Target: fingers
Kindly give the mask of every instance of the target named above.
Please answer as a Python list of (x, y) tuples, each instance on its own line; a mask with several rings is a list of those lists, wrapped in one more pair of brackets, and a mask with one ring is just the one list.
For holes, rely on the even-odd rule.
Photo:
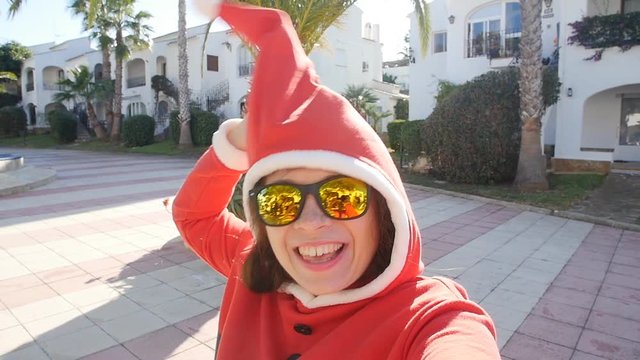
[(213, 20), (218, 17), (220, 9), (220, 5), (222, 2), (222, 0), (192, 0), (196, 8), (199, 12)]

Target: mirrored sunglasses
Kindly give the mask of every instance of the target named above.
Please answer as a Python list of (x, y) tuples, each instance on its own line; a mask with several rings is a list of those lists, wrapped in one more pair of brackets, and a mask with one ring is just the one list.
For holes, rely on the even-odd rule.
[(250, 191), (249, 195), (256, 203), (260, 219), (268, 226), (282, 226), (290, 224), (299, 217), (308, 194), (313, 196), (325, 214), (332, 219), (343, 220), (355, 219), (365, 214), (368, 207), (369, 193), (367, 184), (354, 178), (338, 175), (313, 184), (302, 185), (282, 182), (259, 187)]

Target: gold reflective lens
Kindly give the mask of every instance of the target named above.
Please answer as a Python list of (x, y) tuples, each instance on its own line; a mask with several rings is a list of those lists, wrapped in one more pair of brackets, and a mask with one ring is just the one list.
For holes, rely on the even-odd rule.
[(250, 196), (255, 196), (260, 217), (267, 226), (281, 226), (290, 224), (298, 218), (307, 195), (311, 194), (328, 217), (335, 219), (353, 219), (363, 215), (367, 211), (368, 193), (368, 186), (362, 181), (347, 177), (340, 176), (327, 179), (314, 184), (301, 185), (293, 184), (273, 184), (265, 186), (256, 193), (251, 192)]
[(263, 188), (257, 195), (258, 213), (267, 225), (285, 225), (294, 221), (298, 214), (302, 198), (302, 193), (299, 189), (292, 185), (273, 185)]
[(321, 201), (322, 207), (327, 215), (336, 219), (352, 219), (360, 216), (366, 211), (368, 196), (367, 186), (364, 182), (351, 178), (343, 177), (328, 181), (320, 186), (319, 191), (319, 196)]

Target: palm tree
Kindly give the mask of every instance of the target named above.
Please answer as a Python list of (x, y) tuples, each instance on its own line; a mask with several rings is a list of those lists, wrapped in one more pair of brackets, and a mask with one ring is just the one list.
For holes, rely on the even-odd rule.
[(522, 126), (521, 135), (521, 144), (517, 172), (514, 184), (523, 191), (535, 191), (548, 189), (548, 183), (546, 177), (546, 159), (542, 153), (541, 142), (541, 118), (543, 113), (542, 86), (542, 28), (541, 24), (542, 0), (521, 0), (522, 16), (522, 36), (520, 45), (521, 57), (520, 73), (521, 121)]
[(135, 0), (105, 0), (105, 12), (106, 16), (100, 21), (104, 21), (104, 26), (115, 32), (115, 86), (113, 102), (114, 118), (110, 136), (112, 141), (119, 141), (120, 131), (120, 125), (122, 118), (122, 97), (123, 75), (123, 63), (130, 55), (133, 50), (150, 47), (148, 39), (151, 29), (148, 25), (144, 24), (145, 20), (149, 19), (152, 15), (144, 11), (140, 11), (134, 14), (134, 6)]
[(178, 53), (179, 75), (179, 112), (178, 119), (180, 126), (180, 134), (178, 146), (181, 148), (188, 148), (193, 146), (190, 128), (190, 113), (189, 109), (190, 103), (190, 98), (188, 82), (188, 57), (187, 50), (186, 27), (186, 9), (185, 0), (179, 0), (178, 3), (179, 16), (178, 21)]
[(375, 104), (379, 99), (367, 88), (363, 85), (348, 85), (346, 91), (342, 95), (347, 99), (363, 118), (367, 119), (369, 111), (370, 104)]
[(92, 81), (93, 77), (93, 73), (84, 64), (70, 71), (74, 80), (68, 78), (58, 81), (58, 84), (63, 86), (63, 91), (54, 94), (53, 99), (57, 102), (70, 101), (77, 102), (78, 100), (86, 104), (89, 121), (96, 134), (97, 139), (103, 140), (107, 138), (107, 134), (105, 130), (98, 121), (93, 102), (101, 98), (105, 93), (109, 92), (109, 83), (102, 81), (96, 83)]
[[(92, 32), (90, 36), (98, 42), (102, 55), (102, 71), (99, 77), (105, 81), (111, 82), (111, 49), (114, 42), (109, 33), (109, 22), (105, 20), (107, 17), (105, 0), (73, 0), (69, 7), (73, 11), (75, 15), (81, 15), (83, 18), (83, 30)], [(109, 96), (105, 96), (104, 100), (106, 111), (106, 115), (107, 129), (111, 129), (113, 122), (113, 97), (110, 93)]]

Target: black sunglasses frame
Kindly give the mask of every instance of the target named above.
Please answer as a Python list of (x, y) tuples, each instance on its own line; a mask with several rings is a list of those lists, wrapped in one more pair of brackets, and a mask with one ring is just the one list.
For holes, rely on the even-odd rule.
[(335, 220), (353, 220), (363, 216), (368, 212), (370, 201), (370, 186), (365, 182), (367, 199), (364, 211), (360, 214), (358, 216), (346, 218), (336, 218), (330, 215), (328, 211), (323, 207), (319, 191), (322, 186), (329, 182), (339, 179), (353, 179), (364, 183), (363, 181), (352, 177), (341, 175), (335, 175), (311, 184), (299, 184), (288, 182), (277, 182), (257, 187), (249, 191), (249, 196), (256, 206), (256, 209), (260, 209), (257, 198), (259, 193), (263, 190), (269, 187), (279, 185), (284, 185), (291, 186), (297, 189), (301, 192), (301, 199), (299, 207), (292, 221), (282, 224), (268, 224), (258, 210), (258, 216), (263, 224), (273, 227), (287, 226), (298, 220), (299, 217), (305, 205), (307, 195), (311, 194), (319, 207), (328, 218)]

